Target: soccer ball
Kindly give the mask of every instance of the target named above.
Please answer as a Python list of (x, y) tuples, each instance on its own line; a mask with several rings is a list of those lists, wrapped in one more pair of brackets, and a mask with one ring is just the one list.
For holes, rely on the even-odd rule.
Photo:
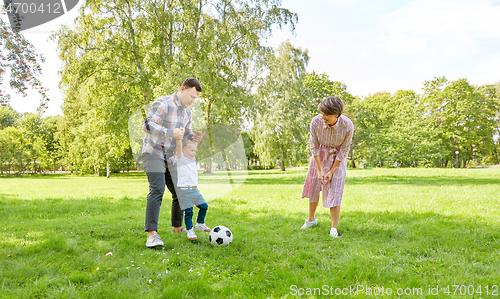
[(223, 226), (216, 226), (210, 231), (209, 236), (209, 241), (212, 245), (219, 246), (225, 246), (229, 245), (232, 241), (233, 239), (233, 235), (232, 233), (227, 227)]

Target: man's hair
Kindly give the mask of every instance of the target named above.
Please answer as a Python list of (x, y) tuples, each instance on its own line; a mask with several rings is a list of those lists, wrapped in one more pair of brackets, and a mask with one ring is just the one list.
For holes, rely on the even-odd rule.
[(190, 88), (195, 87), (198, 92), (200, 92), (202, 91), (202, 87), (200, 82), (195, 78), (190, 78), (192, 77), (185, 79), (181, 86), (181, 87)]
[(344, 105), (342, 100), (338, 97), (335, 97), (331, 96), (333, 97), (328, 97), (323, 100), (318, 106), (319, 111), (327, 115), (338, 115), (340, 116), (342, 114)]

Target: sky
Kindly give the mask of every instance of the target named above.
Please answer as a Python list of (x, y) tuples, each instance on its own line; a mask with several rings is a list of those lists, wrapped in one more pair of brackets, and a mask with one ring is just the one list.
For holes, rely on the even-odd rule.
[[(393, 92), (408, 89), (421, 93), (424, 81), (443, 76), (451, 80), (466, 78), (474, 85), (493, 84), (500, 81), (500, 0), (354, 0), (283, 0), (282, 6), (299, 15), (294, 35), (290, 33), (289, 27), (274, 30), (272, 37), (267, 40), (268, 45), (277, 46), (288, 38), (294, 46), (308, 50), (310, 58), (307, 72), (326, 73), (330, 79), (344, 83), (351, 95), (366, 96), (381, 91)], [(62, 24), (71, 24), (77, 14), (77, 7), (58, 19), (24, 32), (26, 37), (45, 57), (47, 61), (42, 69), (43, 73), (42, 80), (49, 89), (50, 105), (45, 115), (61, 115), (62, 95), (58, 89), (60, 62), (57, 55), (55, 43), (46, 39)], [(13, 95), (11, 106), (21, 112), (35, 112), (39, 99), (33, 90), (25, 98)]]

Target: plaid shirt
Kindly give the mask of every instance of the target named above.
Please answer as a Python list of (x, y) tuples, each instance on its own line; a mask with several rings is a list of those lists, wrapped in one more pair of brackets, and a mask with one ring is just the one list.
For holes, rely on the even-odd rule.
[(192, 140), (194, 136), (192, 129), (192, 113), (190, 109), (183, 106), (175, 92), (173, 95), (167, 96), (154, 101), (143, 125), (143, 130), (146, 134), (144, 140), (142, 152), (155, 155), (167, 161), (171, 159), (174, 154), (176, 143), (173, 134), (175, 128), (185, 128), (184, 138)]

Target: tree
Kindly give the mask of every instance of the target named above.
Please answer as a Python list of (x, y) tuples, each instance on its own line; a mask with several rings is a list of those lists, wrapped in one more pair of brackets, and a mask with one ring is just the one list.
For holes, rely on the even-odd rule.
[(25, 169), (29, 155), (28, 142), (24, 139), (23, 134), (21, 129), (14, 127), (7, 127), (0, 131), (0, 163), (1, 173), (4, 169), (3, 165), (7, 164), (6, 170), (10, 172), (12, 169), (12, 165), (14, 165), (14, 169), (22, 173)]
[(61, 115), (48, 117), (42, 119), (42, 133), (43, 143), (44, 147), (40, 156), (43, 169), (52, 169), (55, 173), (57, 164), (62, 155), (60, 150), (59, 137), (60, 123), (63, 117)]
[(382, 167), (387, 160), (390, 160), (390, 156), (388, 146), (389, 141), (385, 133), (390, 126), (393, 120), (395, 114), (391, 111), (390, 102), (391, 94), (386, 92), (380, 92), (364, 98), (356, 98), (352, 103), (350, 110), (353, 116), (353, 121), (355, 128), (355, 134), (352, 145), (356, 152), (356, 156), (367, 165), (372, 166), (377, 166)]
[(252, 139), (251, 134), (248, 132), (242, 131), (244, 132), (241, 132), (242, 139), (244, 146), (246, 157), (249, 164), (249, 165), (253, 164), (253, 160), (258, 158), (258, 157), (254, 151), (254, 147), (255, 143)]
[(288, 41), (281, 44), (276, 51), (268, 56), (269, 73), (259, 87), (258, 95), (259, 99), (259, 113), (254, 124), (253, 136), (255, 143), (255, 150), (264, 164), (272, 164), (276, 159), (280, 159), (281, 170), (285, 171), (286, 162), (297, 160), (296, 149), (307, 144), (310, 118), (309, 108), (303, 100), (305, 96), (303, 80), (306, 74), (305, 69), (309, 59), (307, 51), (295, 47)]
[[(185, 1), (163, 0), (159, 1), (89, 0), (82, 7), (74, 29), (63, 27), (52, 37), (57, 41), (63, 63), (62, 80), (61, 84), (66, 94), (64, 108), (65, 122), (68, 126), (62, 146), (66, 149), (78, 149), (83, 158), (66, 157), (75, 169), (89, 169), (89, 161), (97, 171), (102, 164), (124, 156), (130, 147), (127, 135), (127, 126), (130, 115), (156, 98), (171, 93), (176, 90), (185, 77), (195, 76), (203, 83), (204, 91), (201, 106), (205, 113), (205, 123), (208, 130), (212, 124), (240, 126), (243, 116), (252, 104), (249, 97), (250, 84), (249, 69), (255, 65), (260, 53), (266, 49), (260, 43), (270, 34), (272, 26), (296, 22), (296, 15), (276, 6), (281, 2), (275, 0), (253, 1), (229, 1), (225, 0), (209, 1)], [(84, 145), (97, 147), (94, 152), (84, 151)], [(84, 132), (90, 136), (80, 136)]]
[(7, 105), (5, 106), (0, 107), (0, 130), (5, 128), (6, 127), (12, 127), (16, 126), (16, 121), (20, 118), (20, 114), (15, 110), (10, 107), (10, 106)]
[(44, 155), (45, 147), (45, 142), (43, 136), (42, 120), (39, 114), (29, 113), (25, 113), (19, 121), (19, 127), (22, 131), (24, 139), (28, 145), (27, 150), (28, 155), (25, 156), (25, 161), (26, 165), (32, 164), (31, 171), (36, 172), (41, 171), (40, 157)]
[[(0, 105), (5, 107), (12, 97), (3, 89), (4, 77), (10, 70), (10, 75), (8, 80), (10, 88), (26, 97), (26, 91), (29, 87), (38, 90), (41, 99), (38, 111), (42, 114), (49, 100), (46, 93), (48, 90), (42, 86), (41, 82), (38, 78), (41, 74), (41, 68), (40, 63), (45, 61), (42, 55), (36, 53), (34, 48), (25, 37), (16, 30), (12, 30), (12, 27), (0, 18)], [(4, 0), (4, 8), (8, 7), (12, 0)]]
[(421, 113), (420, 97), (414, 92), (410, 90), (399, 90), (389, 98), (389, 102), (386, 107), (393, 113), (392, 121), (389, 127), (385, 131), (387, 148), (389, 156), (399, 165), (417, 167), (420, 162), (430, 166), (439, 156), (440, 149), (438, 141), (435, 137), (435, 132), (434, 128)]
[(305, 106), (310, 108), (310, 114), (311, 118), (319, 113), (318, 110), (318, 106), (325, 97), (335, 96), (341, 98), (347, 108), (353, 102), (354, 98), (347, 90), (347, 86), (341, 82), (335, 81), (331, 81), (326, 73), (316, 74), (313, 70), (313, 72), (306, 75), (304, 79), (304, 86), (307, 90), (308, 97), (304, 99), (309, 100)]
[(454, 161), (454, 152), (458, 151), (462, 160), (462, 166), (466, 168), (468, 161), (473, 160), (474, 152), (482, 153), (492, 146), (495, 128), (498, 126), (498, 122), (495, 118), (499, 108), (498, 101), (494, 92), (494, 88), (486, 86), (480, 87), (472, 85), (465, 79), (461, 79), (450, 82), (443, 77), (423, 83), (425, 92), (423, 98), (425, 109), (422, 113), (427, 116), (437, 130), (438, 136), (442, 143), (442, 157), (448, 160)]

